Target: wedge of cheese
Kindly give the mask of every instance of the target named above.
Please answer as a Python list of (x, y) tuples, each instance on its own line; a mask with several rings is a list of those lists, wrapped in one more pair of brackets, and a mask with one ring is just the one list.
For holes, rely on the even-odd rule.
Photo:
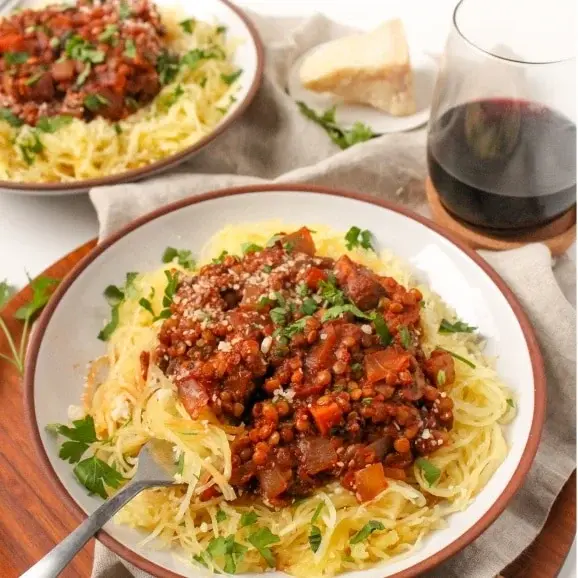
[(327, 43), (321, 46), (305, 59), (300, 69), (300, 79), (304, 87), (315, 92), (329, 92), (342, 97), (346, 102), (367, 104), (396, 116), (404, 116), (412, 114), (416, 111), (413, 89), (413, 80), (407, 43), (402, 22), (397, 19), (386, 22), (371, 32), (344, 37)]

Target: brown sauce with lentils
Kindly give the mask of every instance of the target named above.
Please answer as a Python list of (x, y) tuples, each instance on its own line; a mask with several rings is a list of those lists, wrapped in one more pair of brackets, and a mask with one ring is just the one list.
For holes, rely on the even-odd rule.
[(0, 21), (0, 117), (16, 126), (19, 121), (34, 126), (40, 118), (63, 115), (90, 120), (97, 115), (112, 120), (123, 119), (149, 102), (159, 93), (166, 75), (167, 66), (174, 58), (163, 47), (165, 31), (155, 6), (148, 0), (79, 0), (75, 5), (51, 5), (39, 10), (25, 10)]
[[(164, 321), (154, 360), (177, 385), (180, 399), (192, 418), (209, 409), (221, 422), (245, 427), (232, 443), (233, 472), (230, 482), (241, 493), (258, 495), (274, 505), (282, 505), (309, 494), (330, 481), (338, 480), (361, 501), (371, 500), (387, 487), (388, 479), (405, 480), (414, 461), (448, 443), (453, 420), (452, 401), (442, 389), (454, 382), (454, 361), (447, 351), (435, 350), (428, 359), (421, 348), (420, 303), (423, 297), (417, 289), (407, 290), (392, 278), (379, 276), (345, 255), (337, 260), (315, 256), (315, 246), (308, 228), (276, 236), (267, 248), (248, 246), (243, 257), (227, 255), (203, 268), (193, 277), (182, 276), (171, 308), (172, 316)], [(211, 488), (204, 498), (211, 498), (219, 490)]]

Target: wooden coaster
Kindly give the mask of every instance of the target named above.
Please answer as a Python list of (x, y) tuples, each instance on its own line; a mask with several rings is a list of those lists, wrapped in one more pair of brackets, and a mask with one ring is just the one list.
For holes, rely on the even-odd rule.
[(560, 217), (550, 223), (531, 232), (525, 233), (507, 238), (494, 236), (481, 230), (468, 228), (447, 211), (441, 202), (439, 195), (429, 176), (425, 183), (427, 198), (435, 221), (450, 230), (470, 246), (475, 249), (485, 249), (499, 251), (517, 248), (527, 244), (540, 242), (547, 245), (554, 256), (562, 255), (572, 244), (576, 238), (576, 207), (574, 207)]

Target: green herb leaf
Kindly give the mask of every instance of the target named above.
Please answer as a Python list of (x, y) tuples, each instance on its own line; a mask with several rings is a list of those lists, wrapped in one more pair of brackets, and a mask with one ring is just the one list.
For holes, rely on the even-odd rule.
[(145, 309), (147, 311), (155, 318), (155, 314), (151, 303), (148, 299), (142, 297), (139, 301), (139, 305)]
[(373, 320), (373, 317), (367, 314), (362, 311), (356, 306), (352, 304), (346, 304), (344, 305), (340, 305), (334, 306), (329, 309), (324, 313), (322, 321), (325, 322), (329, 320), (335, 319), (339, 318), (342, 314), (347, 313), (352, 313), (356, 317), (363, 319)]
[(436, 378), (437, 384), (440, 386), (444, 385), (446, 381), (446, 374), (444, 370), (439, 370), (437, 373)]
[(105, 53), (97, 49), (86, 40), (79, 35), (73, 35), (67, 39), (64, 48), (64, 52), (67, 57), (73, 60), (97, 64), (104, 62), (105, 58)]
[(3, 57), (6, 64), (10, 66), (19, 64), (23, 64), (27, 62), (30, 56), (25, 52), (6, 52)]
[(322, 537), (320, 529), (316, 526), (312, 526), (310, 533), (308, 538), (311, 550), (315, 553), (317, 552), (320, 546), (322, 541)]
[(231, 85), (239, 78), (243, 71), (244, 70), (240, 69), (230, 74), (221, 74), (221, 78), (227, 85)]
[(438, 332), (442, 334), (461, 333), (459, 332), (467, 333), (471, 333), (477, 329), (477, 327), (469, 326), (468, 324), (458, 320), (456, 322), (452, 323), (445, 319), (442, 319)]
[(16, 293), (16, 289), (12, 286), (8, 284), (6, 280), (0, 282), (0, 309), (2, 309), (12, 296)]
[(263, 250), (263, 249), (264, 248), (259, 245), (252, 243), (250, 243), (246, 242), (248, 243), (243, 243), (241, 247), (243, 255), (244, 254), (245, 255)]
[(227, 31), (227, 27), (223, 25), (221, 25), (216, 28), (216, 33), (218, 34), (222, 34), (226, 32)]
[(87, 415), (87, 416), (80, 420), (73, 420), (73, 428), (62, 424), (51, 424), (50, 430), (59, 434), (71, 440), (79, 442), (92, 443), (98, 441), (92, 416)]
[(64, 127), (70, 125), (74, 117), (66, 115), (59, 115), (51, 117), (41, 117), (37, 122), (36, 127), (43, 132), (49, 133), (53, 133)]
[(18, 117), (10, 110), (6, 108), (0, 108), (0, 120), (7, 122), (11, 126), (15, 128), (21, 127), (25, 122)]
[(296, 334), (304, 331), (308, 317), (305, 317), (283, 328), (279, 328), (277, 331), (279, 332), (274, 336), (279, 335), (288, 339), (292, 337), (292, 336)]
[(359, 363), (355, 363), (351, 365), (351, 370), (355, 378), (360, 377), (361, 377), (363, 373), (363, 366)]
[(278, 234), (276, 234), (269, 239), (266, 245), (267, 248), (271, 248), (272, 247), (279, 241), (284, 237), (284, 235)]
[(72, 464), (79, 462), (89, 446), (85, 443), (72, 441), (68, 441), (63, 443), (60, 449), (59, 453), (59, 457), (64, 460)]
[(121, 1), (119, 7), (119, 17), (121, 20), (125, 20), (131, 17), (132, 13), (132, 11), (130, 7), (127, 2), (123, 1)]
[(119, 31), (118, 25), (110, 24), (106, 26), (104, 31), (99, 35), (98, 39), (100, 42), (108, 44), (114, 46), (117, 44), (118, 40), (116, 36)]
[(216, 258), (212, 259), (212, 263), (217, 264), (221, 264), (223, 263), (225, 258), (228, 254), (229, 253), (225, 250), (223, 250), (220, 255)]
[(297, 294), (301, 297), (306, 297), (309, 293), (309, 289), (308, 285), (304, 282), (301, 282), (297, 287)]
[(354, 545), (355, 544), (365, 541), (374, 531), (383, 530), (385, 529), (384, 525), (381, 522), (373, 520), (369, 520), (350, 540), (350, 544)]
[(263, 271), (266, 273), (271, 273), (273, 269), (273, 267), (269, 265), (264, 265), (263, 267)]
[(303, 302), (301, 309), (302, 312), (307, 315), (312, 315), (318, 309), (318, 305), (314, 299), (310, 298), (306, 298)]
[(467, 359), (453, 352), (442, 347), (437, 346), (439, 350), (440, 349), (450, 354), (451, 356), (467, 365), (472, 368), (476, 369), (476, 365)]
[(160, 54), (157, 60), (156, 67), (159, 76), (159, 80), (162, 85), (165, 86), (173, 82), (177, 76), (179, 71), (179, 64), (180, 60), (178, 55), (170, 53), (164, 49)]
[(333, 281), (330, 278), (329, 280), (320, 282), (318, 290), (320, 295), (324, 300), (326, 304), (330, 304), (334, 306), (340, 306), (345, 304), (345, 297), (342, 291), (338, 289)]
[(39, 138), (38, 134), (35, 131), (28, 134), (26, 139), (24, 142), (20, 142), (18, 145), (24, 160), (28, 165), (32, 165), (35, 160), (37, 155), (41, 153), (44, 149), (43, 145)]
[(89, 94), (85, 96), (83, 103), (86, 108), (91, 111), (94, 112), (98, 111), (101, 107), (109, 104), (108, 99), (98, 94)]
[(361, 401), (362, 404), (365, 405), (371, 405), (373, 398), (363, 398)]
[(194, 28), (196, 24), (196, 20), (194, 19), (187, 19), (180, 22), (179, 23), (179, 24), (184, 32), (188, 34), (193, 34)]
[(270, 567), (275, 567), (275, 558), (269, 546), (276, 543), (280, 542), (280, 538), (272, 533), (268, 528), (262, 528), (249, 536), (248, 540), (259, 552), (267, 562)]
[(192, 70), (196, 69), (202, 61), (219, 57), (220, 55), (215, 52), (215, 51), (199, 49), (194, 49), (184, 54), (180, 61), (181, 65), (187, 67)]
[(125, 46), (123, 54), (129, 58), (134, 59), (136, 58), (137, 54), (136, 46), (133, 39), (132, 38), (128, 38), (125, 42)]
[(399, 335), (401, 343), (406, 350), (410, 349), (412, 344), (411, 334), (406, 326), (401, 326), (398, 330)]
[(345, 237), (346, 242), (346, 246), (350, 251), (355, 247), (361, 247), (367, 250), (371, 250), (375, 251), (371, 241), (372, 233), (368, 230), (362, 230), (358, 227), (352, 226), (346, 234)]
[(192, 257), (192, 252), (189, 250), (180, 250), (173, 247), (167, 247), (164, 252), (162, 258), (162, 263), (171, 263), (176, 259), (179, 265), (186, 269), (194, 270), (196, 266), (196, 262)]
[(217, 510), (216, 517), (217, 522), (221, 522), (226, 520), (228, 517), (226, 513), (222, 510), (220, 508)]
[(177, 468), (175, 473), (181, 475), (183, 474), (184, 466), (184, 453), (181, 453), (178, 459), (176, 464)]
[(42, 71), (35, 74), (30, 77), (25, 81), (25, 85), (30, 86), (36, 84), (41, 77), (44, 76), (45, 72), (46, 71)]
[(91, 494), (97, 494), (104, 499), (108, 499), (108, 495), (105, 489), (105, 485), (112, 488), (118, 488), (123, 480), (122, 475), (115, 469), (100, 459), (93, 456), (84, 460), (79, 462), (75, 467), (73, 471), (79, 482), (87, 488)]
[(287, 311), (282, 307), (276, 307), (269, 312), (271, 319), (275, 325), (280, 325), (282, 326), (286, 324), (286, 317)]
[(390, 345), (393, 339), (387, 324), (385, 320), (381, 314), (376, 314), (373, 320), (374, 325), (376, 332), (380, 339), (381, 344), (386, 347)]
[(376, 136), (369, 127), (357, 121), (350, 130), (340, 127), (335, 120), (335, 107), (327, 110), (321, 115), (310, 108), (304, 103), (299, 101), (297, 104), (302, 114), (323, 128), (327, 133), (333, 142), (342, 149), (346, 149), (353, 145), (370, 139)]
[(240, 527), (243, 528), (249, 526), (253, 524), (258, 520), (258, 515), (253, 511), (249, 511), (251, 512), (244, 512), (241, 517), (240, 522)]
[(316, 522), (320, 515), (325, 505), (325, 501), (321, 501), (317, 506), (311, 519), (311, 523), (313, 524)]
[(513, 408), (515, 407), (514, 402), (511, 398), (508, 398), (506, 401), (509, 406)]
[(438, 480), (441, 475), (441, 470), (428, 460), (424, 458), (418, 458), (415, 463), (421, 470), (425, 479), (430, 487)]
[(112, 285), (107, 286), (103, 293), (104, 297), (111, 308), (111, 319), (107, 325), (102, 329), (98, 335), (98, 339), (106, 342), (115, 331), (119, 321), (119, 309), (121, 304), (125, 298), (127, 293), (131, 292), (133, 283), (138, 273), (127, 273), (126, 278), (125, 289), (120, 289), (119, 287)]
[(223, 568), (226, 573), (232, 574), (236, 573), (237, 567), (237, 563), (242, 559), (248, 548), (240, 543), (236, 543), (232, 534), (225, 538), (222, 536), (212, 539), (207, 548), (206, 552), (213, 558), (224, 558), (225, 563)]
[(59, 283), (59, 280), (43, 276), (40, 276), (30, 282), (30, 287), (32, 291), (32, 297), (29, 302), (21, 307), (15, 312), (14, 317), (20, 320), (24, 320), (33, 318), (38, 313), (42, 310), (47, 303), (53, 291)]

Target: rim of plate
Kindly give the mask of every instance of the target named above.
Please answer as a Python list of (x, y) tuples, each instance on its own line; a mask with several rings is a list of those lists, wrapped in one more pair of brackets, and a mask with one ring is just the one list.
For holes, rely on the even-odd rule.
[[(101, 254), (130, 232), (160, 217), (188, 206), (214, 199), (239, 194), (289, 192), (306, 192), (348, 198), (384, 208), (404, 216), (423, 225), (448, 240), (477, 264), (491, 279), (505, 298), (516, 317), (524, 336), (531, 360), (534, 383), (534, 409), (530, 431), (518, 466), (501, 494), (484, 515), (470, 528), (442, 549), (411, 567), (393, 574), (389, 578), (409, 578), (434, 568), (466, 547), (484, 532), (504, 510), (521, 486), (532, 464), (538, 448), (545, 416), (546, 400), (546, 378), (543, 358), (531, 323), (518, 300), (497, 272), (473, 250), (452, 234), (430, 220), (404, 208), (366, 194), (312, 185), (286, 183), (281, 185), (258, 185), (226, 188), (183, 199), (157, 209), (132, 221), (98, 245), (75, 266), (58, 287), (38, 321), (30, 342), (23, 381), (25, 414), (32, 436), (34, 446), (43, 470), (68, 508), (84, 519), (88, 516), (77, 504), (59, 479), (51, 465), (41, 439), (36, 417), (34, 394), (35, 372), (40, 348), (46, 328), (61, 300), (78, 276)], [(160, 566), (116, 540), (102, 529), (96, 536), (104, 545), (123, 558), (141, 569), (161, 578), (183, 578), (183, 576)]]
[(207, 135), (192, 145), (168, 157), (164, 158), (142, 167), (128, 170), (118, 174), (73, 181), (64, 183), (55, 182), (51, 183), (19, 182), (0, 180), (0, 188), (6, 189), (10, 191), (26, 191), (58, 193), (85, 191), (93, 187), (133, 182), (175, 166), (213, 141), (232, 125), (245, 111), (253, 100), (262, 83), (263, 77), (265, 54), (263, 44), (257, 29), (242, 9), (234, 4), (229, 0), (215, 0), (225, 5), (238, 16), (246, 27), (256, 50), (257, 63), (255, 76), (245, 98), (238, 106), (233, 113)]

